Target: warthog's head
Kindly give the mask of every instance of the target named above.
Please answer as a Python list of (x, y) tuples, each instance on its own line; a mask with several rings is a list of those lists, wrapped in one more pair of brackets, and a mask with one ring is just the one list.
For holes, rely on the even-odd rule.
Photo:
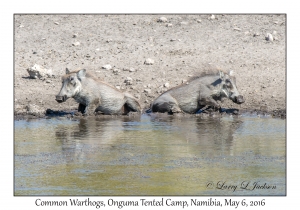
[(86, 70), (84, 69), (76, 71), (70, 72), (67, 68), (66, 71), (66, 76), (65, 74), (62, 78), (62, 86), (60, 91), (56, 97), (56, 101), (59, 103), (65, 102), (67, 99), (73, 97), (78, 94), (81, 90), (82, 89), (81, 80), (83, 78), (86, 76)]
[(220, 72), (220, 79), (222, 80), (221, 87), (221, 94), (232, 100), (234, 103), (241, 104), (245, 102), (245, 101), (242, 95), (240, 95), (237, 89), (235, 76), (234, 78), (233, 73), (233, 71), (229, 71), (229, 73), (227, 74), (221, 71)]

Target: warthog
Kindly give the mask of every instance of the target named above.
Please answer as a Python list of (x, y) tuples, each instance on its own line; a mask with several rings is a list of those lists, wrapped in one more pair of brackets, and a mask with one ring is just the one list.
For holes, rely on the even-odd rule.
[(73, 98), (79, 103), (78, 110), (79, 111), (86, 115), (92, 114), (98, 110), (104, 114), (114, 115), (112, 114), (126, 114), (131, 111), (136, 112), (140, 112), (141, 108), (139, 103), (133, 96), (128, 93), (124, 93), (106, 83), (95, 78), (84, 69), (79, 70), (75, 71), (70, 71), (66, 68), (66, 74), (62, 78), (62, 85), (61, 89), (59, 93), (56, 97), (56, 101), (60, 103), (65, 102), (69, 98)]
[(219, 75), (208, 75), (191, 79), (188, 83), (172, 88), (165, 92), (155, 99), (150, 108), (152, 112), (159, 112), (178, 113), (176, 112), (195, 113), (199, 111), (199, 110), (203, 110), (210, 106), (219, 109), (222, 107), (217, 102), (223, 100), (223, 98), (227, 98), (231, 99), (235, 103), (239, 104), (244, 103), (243, 96), (239, 94), (235, 82), (235, 78), (232, 71), (227, 74), (222, 71), (219, 71)]

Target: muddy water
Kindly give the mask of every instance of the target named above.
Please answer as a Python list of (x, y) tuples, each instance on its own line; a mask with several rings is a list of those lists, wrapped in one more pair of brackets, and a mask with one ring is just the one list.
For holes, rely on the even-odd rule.
[(14, 156), (14, 195), (286, 195), (286, 151), (285, 120), (252, 116), (243, 116), (236, 118), (227, 116), (215, 119), (203, 119), (197, 116), (179, 117), (152, 114), (135, 117), (122, 117), (88, 118), (75, 121), (57, 118), (29, 121), (15, 121)]

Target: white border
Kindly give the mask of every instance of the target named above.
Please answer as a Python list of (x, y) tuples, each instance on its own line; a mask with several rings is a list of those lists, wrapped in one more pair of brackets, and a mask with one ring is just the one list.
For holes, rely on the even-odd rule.
[[(14, 197), (13, 194), (13, 14), (16, 13), (151, 13), (226, 13), (287, 13), (287, 68), (287, 95), (288, 99), (287, 110), (287, 158), (288, 162), (287, 167), (287, 197), (265, 197), (267, 205), (263, 208), (271, 209), (276, 208), (299, 205), (298, 196), (299, 158), (297, 131), (299, 126), (298, 89), (299, 70), (297, 59), (299, 59), (298, 49), (300, 37), (299, 34), (299, 13), (296, 1), (286, 2), (265, 0), (239, 1), (241, 0), (227, 1), (222, 0), (204, 1), (189, 0), (181, 1), (164, 1), (160, 0), (144, 1), (139, 0), (131, 1), (87, 1), (61, 1), (54, 0), (50, 1), (30, 0), (23, 1), (19, 0), (11, 0), (1, 4), (1, 36), (1, 72), (2, 80), (0, 84), (1, 97), (2, 101), (1, 106), (1, 149), (0, 153), (1, 169), (1, 188), (0, 192), (1, 204), (1, 208), (6, 209), (30, 209), (39, 208), (34, 203), (37, 197)], [(43, 197), (44, 200), (64, 200), (69, 199), (68, 197)], [(233, 199), (240, 200), (244, 198), (248, 200), (257, 199), (261, 197), (233, 197)], [(126, 200), (139, 199), (142, 197), (117, 197), (121, 200)], [(104, 199), (108, 200), (110, 197), (94, 197), (98, 200)], [(189, 200), (189, 197), (174, 197), (177, 199)], [(212, 197), (220, 200), (230, 197)], [(208, 197), (201, 197), (204, 199), (210, 198)], [(90, 209), (95, 207), (86, 207)], [(140, 207), (137, 209), (145, 209)], [(124, 207), (126, 209), (132, 209)]]

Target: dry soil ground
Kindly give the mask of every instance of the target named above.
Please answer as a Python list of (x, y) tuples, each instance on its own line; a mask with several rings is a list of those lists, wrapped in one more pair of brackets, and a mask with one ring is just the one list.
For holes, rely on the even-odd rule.
[[(231, 15), (211, 14), (193, 15), (189, 14), (165, 15), (28, 15), (20, 14), (14, 16), (14, 55), (15, 61), (14, 76), (15, 116), (22, 116), (34, 115), (41, 116), (48, 108), (54, 111), (63, 110), (67, 111), (77, 109), (77, 103), (72, 99), (60, 104), (55, 101), (55, 96), (61, 90), (61, 77), (65, 72), (66, 67), (72, 70), (83, 67), (108, 83), (130, 93), (138, 98), (145, 110), (155, 98), (163, 92), (204, 71), (207, 66), (216, 66), (226, 71), (230, 69), (235, 71), (239, 91), (244, 97), (246, 101), (243, 105), (237, 105), (226, 99), (222, 106), (228, 108), (237, 108), (241, 110), (253, 110), (267, 112), (277, 116), (285, 116), (286, 104), (286, 18), (285, 14), (273, 15)], [(52, 78), (31, 79), (26, 70), (36, 64), (48, 69), (52, 69)], [(152, 58), (154, 62), (151, 66), (144, 63), (147, 58)], [(124, 82), (128, 76), (132, 79), (132, 84), (127, 86)], [(101, 67), (108, 64), (113, 67), (108, 70)], [(273, 41), (266, 39), (268, 33), (273, 36)], [(160, 17), (165, 17), (164, 21), (159, 21)], [(147, 94), (144, 89), (152, 89)], [(167, 82), (171, 86), (163, 87)]]

